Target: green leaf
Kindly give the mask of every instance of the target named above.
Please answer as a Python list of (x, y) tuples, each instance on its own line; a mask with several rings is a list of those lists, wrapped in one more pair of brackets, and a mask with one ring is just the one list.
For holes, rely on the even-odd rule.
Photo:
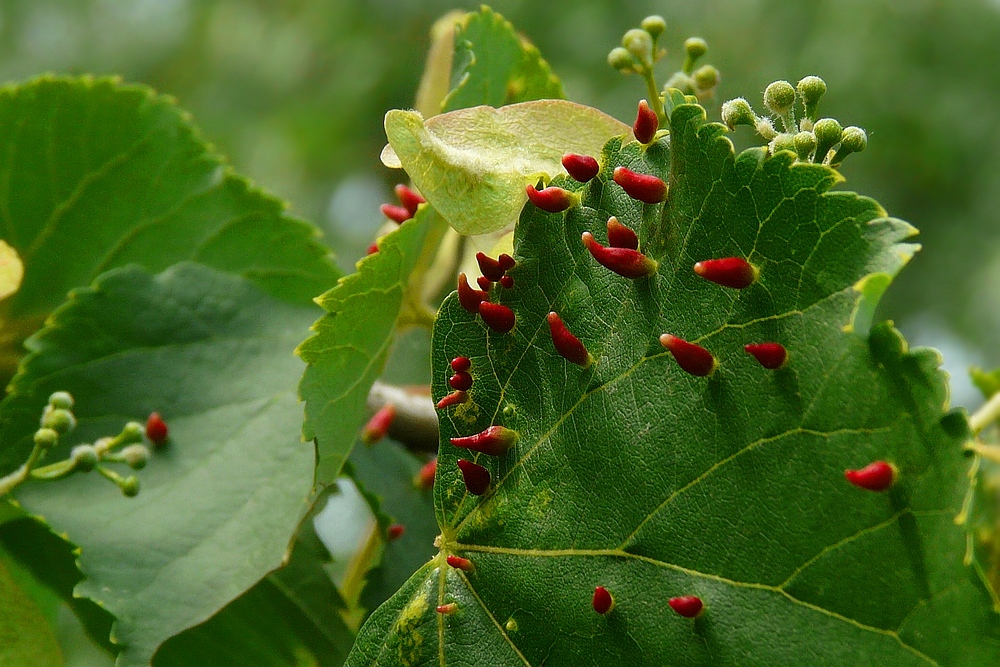
[(410, 287), (419, 283), (419, 274), (430, 264), (445, 227), (435, 210), (425, 206), (410, 220), (379, 241), (379, 252), (360, 260), (356, 273), (341, 279), (338, 285), (316, 300), (328, 312), (311, 327), (315, 334), (300, 345), (298, 353), (308, 365), (298, 390), (306, 405), (305, 438), (316, 439), (318, 455), (316, 481), (320, 486), (334, 482), (367, 416), (367, 396), (372, 384), (381, 374), (399, 326), (407, 324), (399, 319), (426, 308), (416, 301), (420, 293)]
[(185, 113), (170, 99), (141, 86), (125, 85), (113, 79), (70, 79), (45, 77), (0, 90), (0, 220), (5, 240), (20, 254), (25, 270), (20, 291), (3, 304), (2, 318), (21, 332), (15, 343), (35, 329), (71, 288), (89, 284), (101, 272), (135, 262), (158, 272), (182, 260), (192, 260), (246, 277), (275, 296), (303, 303), (330, 287), (338, 276), (312, 226), (287, 214), (284, 203), (260, 191), (230, 169), (198, 133)]
[(593, 108), (562, 100), (538, 100), (497, 108), (479, 106), (438, 115), (425, 120), (415, 111), (391, 110), (385, 116), (385, 129), (389, 144), (382, 152), (382, 161), (389, 167), (404, 168), (425, 197), (458, 232), (469, 235), (483, 234), (513, 225), (526, 199), (525, 186), (566, 173), (560, 162), (565, 153), (597, 155), (608, 138), (632, 132), (627, 125)]
[[(117, 432), (124, 422), (159, 410), (170, 426), (170, 440), (140, 473), (142, 492), (134, 499), (124, 499), (117, 488), (96, 474), (79, 475), (53, 483), (29, 483), (19, 488), (18, 499), (28, 511), (41, 516), (80, 546), (79, 567), (86, 577), (74, 591), (97, 602), (116, 617), (112, 639), (123, 646), (118, 665), (146, 665), (161, 641), (209, 617), (279, 564), (311, 496), (314, 450), (300, 439), (302, 411), (294, 390), (303, 366), (292, 353), (316, 309), (274, 299), (247, 280), (194, 264), (181, 264), (155, 276), (131, 266), (103, 275), (93, 287), (74, 291), (69, 302), (54, 312), (45, 328), (27, 342), (31, 351), (0, 410), (0, 442), (22, 444), (30, 439), (48, 395), (57, 388), (74, 394), (79, 426), (66, 446)], [(51, 456), (54, 460), (66, 454), (63, 444)]]
[(986, 399), (990, 398), (995, 394), (1000, 391), (1000, 369), (996, 369), (989, 371), (974, 366), (969, 369), (970, 376), (973, 383), (981, 392)]
[(484, 5), (478, 13), (470, 13), (458, 24), (455, 36), (455, 49), (452, 60), (452, 89), (442, 104), (442, 112), (482, 105), (497, 107), (536, 99), (561, 99), (565, 97), (562, 85), (536, 47), (519, 35), (508, 21)]
[(0, 606), (0, 663), (8, 667), (60, 667), (63, 663), (62, 654), (51, 626), (41, 611), (28, 594), (23, 591), (12, 576), (4, 560), (0, 558), (0, 598), (3, 602)]
[[(967, 424), (960, 414), (947, 414), (947, 387), (936, 351), (908, 347), (888, 324), (865, 330), (855, 317), (868, 275), (894, 276), (913, 252), (911, 226), (888, 217), (875, 201), (830, 188), (842, 178), (828, 167), (793, 163), (794, 155), (752, 149), (735, 156), (723, 126), (705, 122), (702, 108), (683, 104), (672, 111), (670, 135), (647, 149), (634, 142), (609, 141), (598, 178), (578, 188), (584, 205), (554, 216), (526, 206), (515, 232), (515, 288), (498, 294), (517, 316), (513, 332), (498, 335), (448, 297), (435, 324), (432, 359), (435, 399), (447, 393), (447, 361), (460, 354), (472, 359), (471, 400), (442, 414), (436, 503), (442, 551), (364, 625), (348, 665), (442, 664), (859, 665), (991, 666), (1000, 663), (1000, 620), (975, 569), (964, 565), (965, 531), (954, 523), (965, 493)], [(641, 250), (660, 262), (656, 276), (629, 281), (598, 265), (579, 240), (586, 230), (603, 242), (610, 214), (639, 233)], [(742, 291), (703, 281), (691, 268), (696, 260), (744, 256), (760, 270), (759, 281)], [(670, 194), (666, 204), (644, 205), (627, 197), (609, 176), (616, 164), (669, 179)], [(710, 378), (687, 375), (657, 340), (664, 331), (695, 342), (715, 354), (720, 366)], [(479, 432), (493, 424), (516, 430), (520, 438), (508, 453), (492, 458), (454, 447), (447, 439)], [(899, 467), (898, 482), (884, 494), (861, 490), (846, 482), (843, 472), (883, 458)], [(554, 349), (545, 318), (555, 310), (597, 362), (585, 369), (568, 362)], [(749, 342), (778, 341), (789, 349), (788, 364), (778, 372), (764, 369), (741, 348)], [(456, 464), (456, 458), (472, 458), (492, 472), (492, 487), (482, 498), (467, 494)], [(696, 595), (706, 604), (699, 619), (682, 618), (667, 605), (670, 597)], [(597, 585), (608, 587), (617, 604), (606, 617), (593, 612), (590, 598)], [(473, 573), (446, 566), (448, 553), (472, 560)], [(457, 603), (453, 615), (435, 613), (437, 604)]]

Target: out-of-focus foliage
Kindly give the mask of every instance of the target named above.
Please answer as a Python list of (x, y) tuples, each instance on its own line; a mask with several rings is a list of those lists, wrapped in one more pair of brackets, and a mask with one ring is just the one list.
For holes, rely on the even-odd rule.
[[(869, 130), (869, 151), (846, 167), (850, 188), (860, 182), (893, 213), (919, 227), (926, 250), (887, 296), (887, 311), (914, 339), (943, 347), (947, 363), (971, 361), (988, 366), (1000, 364), (1000, 350), (987, 343), (1000, 334), (995, 281), (1000, 278), (1000, 187), (1000, 126), (996, 121), (1000, 94), (1000, 3), (995, 0), (807, 0), (709, 0), (705, 2), (612, 0), (539, 3), (513, 0), (492, 5), (535, 43), (564, 82), (568, 97), (630, 121), (643, 87), (635, 77), (625, 79), (605, 65), (606, 53), (639, 16), (658, 12), (669, 20), (663, 43), (676, 45), (693, 33), (708, 40), (712, 62), (722, 70), (719, 98), (757, 97), (771, 80), (819, 73), (830, 86), (821, 111)], [(412, 105), (432, 21), (450, 8), (476, 9), (478, 0), (295, 0), (280, 3), (225, 0), (145, 0), (123, 4), (106, 0), (5, 0), (0, 6), (0, 79), (23, 79), (41, 71), (115, 73), (177, 96), (240, 170), (292, 201), (297, 213), (324, 225), (345, 269), (350, 267), (370, 241), (380, 220), (376, 205), (387, 200), (393, 174), (378, 164), (384, 111)], [(968, 349), (953, 351), (956, 336)]]

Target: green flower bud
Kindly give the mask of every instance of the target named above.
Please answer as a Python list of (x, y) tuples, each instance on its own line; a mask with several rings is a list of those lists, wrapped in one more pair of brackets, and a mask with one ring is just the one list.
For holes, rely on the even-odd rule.
[(57, 409), (72, 410), (74, 403), (74, 399), (70, 393), (63, 391), (59, 391), (50, 395), (48, 403), (52, 408)]
[(130, 421), (124, 426), (119, 438), (122, 444), (142, 442), (145, 429), (143, 425), (135, 421)]
[(666, 21), (662, 16), (656, 15), (649, 15), (641, 23), (642, 29), (649, 33), (654, 40), (660, 36), (666, 30)]
[(804, 131), (794, 135), (794, 148), (798, 156), (801, 161), (807, 161), (816, 147), (817, 143), (816, 139), (812, 132)]
[(778, 134), (773, 125), (772, 121), (768, 118), (758, 118), (755, 128), (757, 134), (764, 138), (765, 140), (769, 141), (775, 138)]
[(815, 120), (818, 103), (820, 99), (826, 91), (827, 87), (824, 81), (820, 78), (816, 76), (806, 76), (798, 82), (797, 87), (798, 94), (802, 97), (806, 117)]
[(616, 47), (609, 52), (608, 57), (608, 64), (615, 69), (628, 72), (632, 70), (635, 62), (628, 50), (622, 47)]
[(707, 43), (703, 38), (693, 37), (686, 40), (684, 44), (685, 51), (688, 57), (695, 59), (702, 57), (707, 51), (708, 47)]
[(795, 151), (794, 135), (787, 133), (779, 133), (771, 141), (769, 147), (772, 154), (774, 154), (780, 151)]
[(59, 438), (59, 433), (53, 429), (49, 428), (41, 428), (34, 433), (34, 444), (45, 450), (53, 448), (58, 442)]
[(49, 428), (54, 430), (61, 435), (66, 433), (76, 427), (76, 420), (73, 414), (68, 410), (60, 408), (53, 408), (50, 406), (44, 410), (41, 422), (42, 428)]
[(863, 151), (867, 146), (867, 136), (864, 130), (858, 127), (850, 126), (843, 130), (840, 147), (835, 154), (830, 163), (831, 166), (837, 166), (842, 163), (845, 158), (852, 153)]
[(747, 101), (743, 98), (737, 98), (723, 103), (721, 110), (722, 121), (732, 130), (739, 125), (743, 125), (756, 126), (758, 118)]
[(670, 88), (674, 88), (688, 94), (694, 93), (694, 83), (692, 79), (684, 73), (679, 71), (674, 73), (667, 81), (664, 86), (664, 90)]
[(824, 118), (816, 121), (813, 131), (817, 141), (817, 146), (814, 158), (814, 162), (821, 163), (825, 160), (828, 153), (832, 147), (840, 141), (843, 133), (842, 127), (837, 120), (830, 118)]
[(121, 491), (125, 497), (134, 497), (139, 493), (140, 487), (140, 483), (137, 477), (133, 475), (126, 478), (119, 485)]
[(714, 67), (710, 65), (704, 65), (694, 72), (693, 77), (695, 88), (700, 91), (705, 91), (714, 89), (720, 83), (721, 76), (718, 70)]
[(768, 85), (764, 92), (763, 100), (766, 108), (777, 116), (786, 116), (791, 110), (795, 100), (795, 90), (789, 82), (785, 81), (777, 81)]
[(132, 469), (139, 470), (146, 466), (150, 454), (149, 450), (145, 445), (139, 444), (135, 444), (124, 448), (121, 452), (121, 459), (129, 465)]
[(98, 462), (99, 458), (97, 453), (93, 446), (86, 444), (75, 446), (71, 451), (70, 458), (74, 464), (74, 468), (82, 472), (88, 472), (94, 469)]
[(631, 29), (624, 34), (622, 41), (622, 46), (636, 58), (640, 62), (644, 64), (652, 64), (653, 42), (651, 35), (647, 31), (640, 29)]

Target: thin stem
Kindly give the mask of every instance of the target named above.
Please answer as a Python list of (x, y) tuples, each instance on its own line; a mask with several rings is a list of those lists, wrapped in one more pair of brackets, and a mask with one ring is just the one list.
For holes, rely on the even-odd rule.
[(644, 67), (641, 73), (646, 83), (650, 99), (649, 102), (651, 108), (657, 116), (661, 127), (665, 127), (667, 123), (665, 112), (657, 87), (652, 66)]
[(1000, 392), (995, 394), (972, 415), (969, 417), (969, 425), (974, 434), (978, 434), (986, 427), (1000, 418)]
[(10, 493), (26, 480), (28, 480), (33, 468), (41, 459), (44, 456), (45, 450), (37, 444), (35, 444), (26, 462), (18, 469), (0, 479), (0, 498)]

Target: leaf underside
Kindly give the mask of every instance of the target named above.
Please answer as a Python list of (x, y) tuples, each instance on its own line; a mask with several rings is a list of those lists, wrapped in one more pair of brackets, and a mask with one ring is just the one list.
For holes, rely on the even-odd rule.
[[(432, 356), (434, 400), (448, 393), (449, 359), (461, 355), (472, 359), (471, 400), (442, 414), (436, 498), (442, 551), (365, 623), (349, 665), (994, 665), (1000, 663), (1000, 624), (977, 572), (963, 564), (965, 534), (954, 522), (967, 487), (962, 445), (969, 433), (963, 416), (947, 413), (947, 389), (936, 351), (911, 349), (889, 325), (866, 326), (873, 299), (913, 254), (911, 226), (888, 217), (873, 200), (830, 189), (841, 177), (824, 166), (793, 164), (794, 155), (751, 149), (736, 156), (721, 124), (706, 123), (701, 107), (681, 104), (672, 111), (670, 135), (648, 148), (612, 139), (601, 156), (602, 174), (583, 187), (565, 178), (557, 183), (580, 191), (583, 205), (557, 215), (526, 206), (515, 231), (515, 289), (497, 292), (518, 318), (510, 334), (496, 334), (449, 296), (435, 325)], [(579, 239), (585, 230), (606, 244), (605, 223), (611, 214), (638, 233), (642, 251), (660, 262), (654, 277), (626, 280), (597, 265)], [(739, 292), (705, 281), (691, 270), (696, 260), (744, 256), (761, 271), (758, 282)], [(656, 340), (665, 331), (710, 349), (721, 365), (709, 379), (686, 375)], [(609, 177), (616, 164), (660, 176), (669, 182), (669, 202), (647, 206), (627, 197)], [(447, 439), (472, 434), (499, 423), (521, 436), (510, 452), (495, 458), (457, 449)], [(900, 479), (885, 493), (866, 492), (845, 482), (843, 472), (883, 458), (898, 467)], [(584, 370), (556, 354), (545, 317), (554, 309), (597, 362)], [(467, 494), (455, 459), (472, 458), (492, 472), (492, 487), (482, 498)], [(787, 366), (766, 371), (741, 349), (746, 343), (777, 341), (790, 351)], [(705, 611), (694, 621), (675, 614), (666, 601), (682, 594), (700, 596)], [(591, 610), (591, 595), (598, 584), (612, 592), (616, 607), (605, 617)], [(447, 567), (448, 553), (471, 559), (473, 573)], [(435, 606), (456, 602), (454, 614), (438, 614)]]

